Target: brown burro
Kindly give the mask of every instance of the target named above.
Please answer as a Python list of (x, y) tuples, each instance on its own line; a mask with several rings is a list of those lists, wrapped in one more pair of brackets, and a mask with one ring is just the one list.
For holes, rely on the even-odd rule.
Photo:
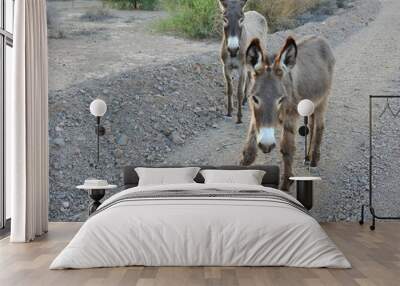
[(295, 136), (297, 128), (297, 120), (299, 116), (297, 110), (297, 104), (304, 99), (309, 99), (315, 104), (315, 110), (310, 119), (310, 143), (308, 151), (311, 166), (316, 167), (320, 158), (320, 147), (323, 135), (325, 112), (332, 84), (335, 61), (333, 53), (327, 41), (321, 37), (311, 36), (296, 42), (292, 37), (288, 37), (285, 44), (277, 55), (268, 55), (264, 50), (258, 38), (253, 39), (246, 52), (246, 64), (251, 71), (251, 86), (249, 92), (249, 105), (251, 112), (251, 119), (247, 139), (242, 154), (241, 165), (251, 165), (255, 160), (258, 148), (264, 153), (268, 153), (276, 146), (275, 135), (275, 128), (281, 125), (280, 151), (282, 155), (283, 167), (280, 190), (288, 190), (291, 183), (289, 177), (293, 175), (292, 170), (293, 159), (295, 152)]
[(257, 38), (261, 40), (260, 47), (265, 50), (266, 39), (268, 30), (267, 21), (262, 15), (255, 11), (249, 11), (245, 13), (243, 10), (247, 0), (219, 0), (223, 18), (223, 34), (221, 46), (221, 58), (225, 83), (225, 91), (227, 98), (227, 116), (231, 117), (233, 109), (232, 98), (233, 93), (232, 74), (233, 70), (238, 70), (239, 76), (237, 95), (237, 123), (242, 123), (242, 104), (245, 101), (250, 79), (248, 70), (245, 64), (247, 48), (253, 38)]

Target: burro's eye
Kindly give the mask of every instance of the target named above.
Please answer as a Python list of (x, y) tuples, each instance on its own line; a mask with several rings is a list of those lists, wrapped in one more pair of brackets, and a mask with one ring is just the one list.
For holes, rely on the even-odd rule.
[(281, 96), (278, 100), (278, 105), (282, 104), (283, 100), (284, 102), (285, 96)]
[(244, 17), (241, 17), (239, 20), (239, 25), (242, 26), (244, 22)]
[(255, 104), (259, 104), (259, 98), (258, 100), (257, 96), (254, 96), (253, 94), (252, 99)]
[(229, 21), (227, 17), (223, 17), (223, 23), (225, 27), (227, 27), (229, 23)]
[(275, 74), (280, 77), (284, 76), (283, 75), (283, 70), (281, 68), (277, 68), (275, 71)]

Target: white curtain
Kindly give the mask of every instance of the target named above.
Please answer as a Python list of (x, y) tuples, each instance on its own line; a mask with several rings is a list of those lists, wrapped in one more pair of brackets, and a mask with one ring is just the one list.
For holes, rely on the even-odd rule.
[(48, 228), (48, 78), (47, 37), (46, 0), (17, 0), (15, 4), (14, 47), (13, 91), (10, 98), (6, 98), (6, 164), (7, 168), (6, 175), (6, 185), (11, 191), (11, 231), (10, 242), (26, 242), (30, 241), (46, 232)]

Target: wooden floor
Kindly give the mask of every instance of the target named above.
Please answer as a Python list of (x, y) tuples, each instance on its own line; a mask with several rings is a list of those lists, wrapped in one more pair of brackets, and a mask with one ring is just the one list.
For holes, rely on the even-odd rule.
[(383, 222), (378, 224), (375, 232), (370, 231), (367, 225), (361, 226), (357, 224), (335, 223), (323, 224), (323, 227), (344, 253), (352, 264), (353, 268), (348, 270), (330, 269), (310, 269), (279, 267), (135, 267), (92, 269), (86, 270), (48, 270), (48, 266), (81, 226), (79, 223), (51, 223), (49, 234), (30, 244), (10, 244), (7, 238), (0, 241), (0, 286), (35, 285), (69, 286), (82, 285), (132, 285), (143, 286), (164, 285), (168, 286), (193, 285), (259, 286), (264, 285), (349, 285), (400, 285), (400, 223)]

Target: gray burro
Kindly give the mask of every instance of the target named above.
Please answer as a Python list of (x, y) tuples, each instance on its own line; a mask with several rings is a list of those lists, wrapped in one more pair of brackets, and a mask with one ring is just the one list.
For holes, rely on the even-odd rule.
[(270, 56), (264, 52), (259, 39), (254, 39), (247, 50), (246, 55), (246, 64), (250, 67), (252, 75), (251, 80), (251, 89), (249, 93), (249, 104), (251, 112), (251, 121), (241, 163), (243, 165), (248, 165), (254, 162), (257, 152), (257, 147), (265, 153), (269, 153), (276, 145), (274, 130), (276, 126), (281, 125), (283, 129), (280, 141), (280, 149), (283, 159), (283, 171), (280, 189), (287, 190), (292, 182), (288, 179), (293, 175), (292, 168), (295, 146), (296, 122), (298, 118), (297, 105), (301, 99), (310, 99), (315, 104), (315, 110), (311, 117), (310, 128), (310, 145), (308, 151), (312, 166), (317, 166), (320, 158), (320, 146), (322, 139), (324, 127), (324, 117), (328, 99), (331, 90), (335, 60), (332, 50), (325, 39), (315, 36), (302, 39), (297, 43), (292, 37), (288, 37), (284, 45), (276, 56)]
[(232, 100), (233, 91), (232, 74), (233, 70), (238, 70), (240, 75), (238, 84), (237, 97), (237, 123), (242, 123), (242, 103), (245, 102), (249, 85), (250, 75), (245, 63), (246, 49), (252, 39), (257, 38), (261, 40), (263, 52), (267, 51), (265, 46), (268, 29), (267, 21), (262, 15), (255, 11), (249, 11), (244, 13), (243, 8), (248, 0), (220, 0), (221, 8), (223, 15), (223, 33), (221, 49), (221, 59), (223, 67), (227, 100), (227, 116), (232, 116), (233, 105)]

